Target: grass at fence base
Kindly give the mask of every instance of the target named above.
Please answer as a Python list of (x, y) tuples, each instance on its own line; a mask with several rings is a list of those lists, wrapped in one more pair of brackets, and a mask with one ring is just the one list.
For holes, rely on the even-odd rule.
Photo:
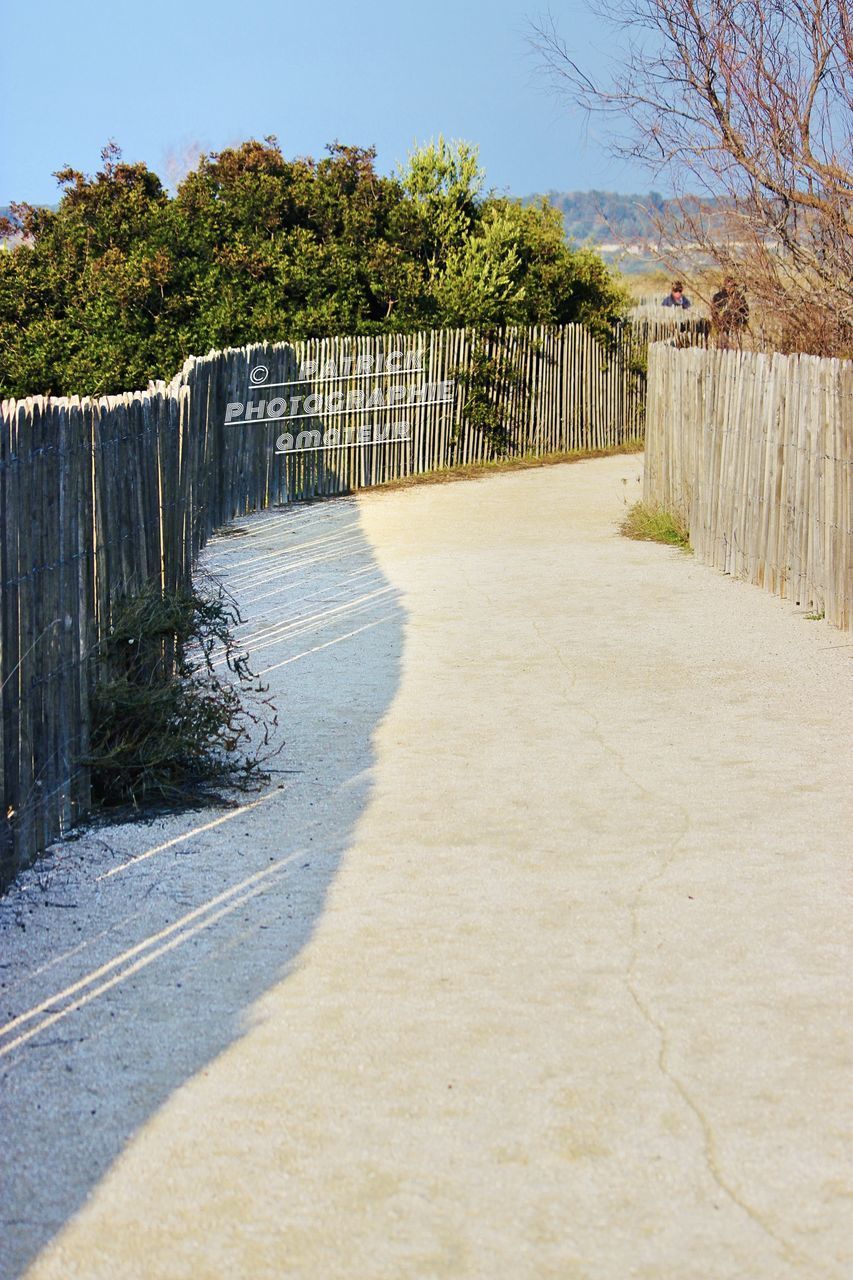
[(620, 525), (620, 532), (625, 536), (636, 540), (653, 541), (676, 547), (690, 552), (689, 530), (680, 516), (658, 505), (639, 502), (631, 506)]
[[(235, 643), (232, 628), (242, 620), (236, 606), (221, 589), (191, 589), (164, 595), (157, 586), (149, 585), (115, 603), (109, 635), (98, 651), (99, 678), (91, 694), (91, 742), (87, 763), (91, 769), (93, 805), (100, 810), (120, 808), (168, 809), (218, 800), (217, 787), (241, 787), (264, 780), (260, 751), (269, 744), (270, 728), (277, 723), (275, 710)], [(252, 750), (253, 727), (261, 727), (262, 748)], [(215, 664), (224, 655), (225, 669)]]
[(382, 493), (421, 485), (440, 484), (479, 478), (487, 475), (538, 468), (602, 457), (618, 455), (632, 455), (643, 451), (645, 442), (641, 439), (632, 439), (618, 445), (597, 449), (582, 449), (554, 452), (537, 455), (533, 453), (501, 458), (483, 462), (455, 465), (415, 474), (381, 484), (371, 489), (371, 493)]

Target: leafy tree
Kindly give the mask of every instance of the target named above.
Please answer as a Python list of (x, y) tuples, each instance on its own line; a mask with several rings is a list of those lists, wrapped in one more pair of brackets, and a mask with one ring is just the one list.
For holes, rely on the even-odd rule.
[(147, 381), (150, 369), (171, 356), (172, 344), (162, 341), (158, 326), (172, 269), (173, 250), (165, 223), (169, 204), (158, 178), (142, 165), (125, 165), (112, 145), (103, 151), (104, 169), (91, 180), (69, 167), (56, 173), (63, 195), (58, 211), (15, 205), (26, 238), (13, 251), (0, 255), (0, 369), (5, 392), (84, 390), (95, 393), (111, 389), (110, 369), (120, 369), (131, 387)]
[(574, 251), (564, 244), (559, 213), (545, 202), (531, 207), (486, 192), (475, 149), (441, 140), (414, 152), (403, 172), (390, 178), (376, 174), (374, 150), (333, 143), (323, 159), (285, 158), (274, 136), (204, 156), (171, 197), (145, 165), (124, 163), (114, 143), (104, 149), (102, 169), (91, 178), (69, 168), (56, 174), (63, 195), (56, 210), (12, 206), (25, 236), (12, 251), (0, 252), (0, 389), (4, 395), (113, 392), (171, 376), (188, 354), (252, 342), (463, 325), (491, 326), (582, 320), (602, 335), (627, 301), (603, 263), (589, 250)]

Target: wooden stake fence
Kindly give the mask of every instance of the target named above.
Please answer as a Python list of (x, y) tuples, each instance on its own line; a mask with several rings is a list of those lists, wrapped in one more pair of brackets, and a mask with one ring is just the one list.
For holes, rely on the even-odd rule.
[[(340, 494), (418, 472), (493, 458), (496, 446), (466, 421), (461, 376), (470, 368), (475, 342), (525, 375), (492, 391), (507, 428), (507, 450), (513, 454), (616, 445), (643, 436), (644, 376), (638, 374), (652, 328), (640, 324), (617, 330), (608, 353), (580, 326), (510, 330), (481, 340), (466, 330), (329, 339), (228, 350), (188, 361), (172, 383), (118, 396), (4, 401), (0, 410), (0, 818), (0, 886), (87, 811), (90, 803), (88, 706), (97, 645), (108, 634), (114, 601), (152, 581), (168, 591), (189, 583), (193, 562), (213, 530), (240, 515), (297, 499)], [(407, 404), (408, 439), (278, 455), (275, 442), (288, 423), (276, 420), (226, 425), (226, 406), (288, 392), (309, 393), (317, 382), (303, 376), (306, 366), (368, 359), (423, 352), (423, 369), (398, 381), (454, 382), (449, 404)], [(324, 431), (344, 424), (344, 413), (300, 421), (304, 429)], [(344, 392), (380, 381), (351, 374), (333, 384)], [(374, 421), (394, 429), (404, 413), (388, 408), (376, 411)], [(251, 371), (266, 365), (265, 386), (253, 386)]]
[(689, 527), (691, 544), (698, 559), (790, 600), (844, 629), (853, 626), (853, 502), (850, 497), (853, 462), (853, 361), (718, 350), (676, 350), (657, 344), (650, 347), (644, 497), (682, 515)]

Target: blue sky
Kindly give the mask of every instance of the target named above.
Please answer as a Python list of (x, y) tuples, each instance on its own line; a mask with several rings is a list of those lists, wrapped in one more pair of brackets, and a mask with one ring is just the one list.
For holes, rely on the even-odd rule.
[[(4, 4), (0, 38), (3, 109), (0, 121), (0, 205), (14, 199), (52, 203), (58, 195), (52, 172), (66, 163), (90, 173), (98, 167), (101, 145), (114, 137), (129, 161), (143, 160), (167, 182), (198, 150), (216, 150), (248, 138), (276, 134), (286, 155), (319, 155), (329, 141), (377, 146), (379, 170), (390, 173), (414, 145), (441, 134), (478, 144), (489, 185), (517, 196), (548, 189), (648, 190), (654, 184), (644, 173), (615, 164), (582, 120), (562, 107), (527, 48), (530, 22), (546, 5), (505, 0), (435, 0), (411, 6), (373, 6), (324, 0), (312, 4), (249, 0), (242, 5), (216, 0), (148, 0), (144, 3), (98, 0), (35, 0), (27, 5)], [(586, 66), (600, 67), (609, 41), (579, 3), (552, 0), (552, 10), (563, 33)]]

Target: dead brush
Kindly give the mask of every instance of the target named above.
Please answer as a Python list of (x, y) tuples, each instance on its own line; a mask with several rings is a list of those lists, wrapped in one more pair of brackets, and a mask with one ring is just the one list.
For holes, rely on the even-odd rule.
[(91, 770), (93, 804), (98, 807), (169, 807), (215, 799), (217, 787), (243, 787), (263, 779), (271, 731), (277, 724), (277, 711), (234, 640), (234, 629), (242, 620), (238, 608), (220, 586), (163, 592), (158, 585), (148, 585), (114, 602), (110, 630), (94, 654), (90, 746), (85, 762)]

